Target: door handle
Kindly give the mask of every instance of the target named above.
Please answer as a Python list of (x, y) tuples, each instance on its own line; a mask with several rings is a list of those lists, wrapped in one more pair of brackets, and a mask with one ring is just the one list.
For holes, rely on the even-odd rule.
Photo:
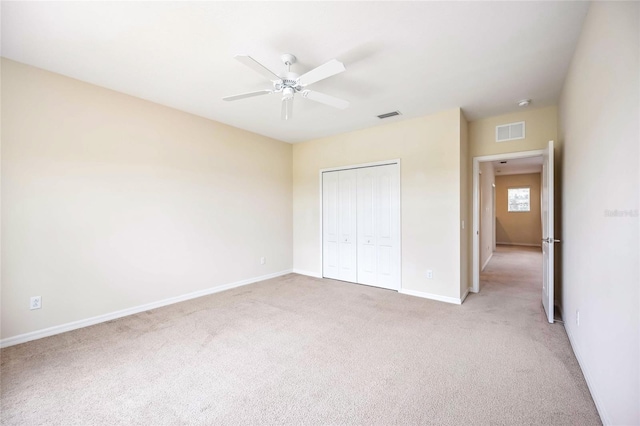
[(559, 243), (562, 241), (558, 239), (544, 238), (543, 237), (542, 242), (551, 243)]

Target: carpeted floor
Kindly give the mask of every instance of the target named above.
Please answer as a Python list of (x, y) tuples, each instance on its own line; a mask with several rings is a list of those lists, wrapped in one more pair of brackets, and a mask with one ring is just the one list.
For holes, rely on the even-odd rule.
[(601, 424), (562, 325), (546, 323), (541, 306), (540, 251), (500, 247), (482, 276), (481, 293), (470, 295), (462, 306), (421, 299), (386, 290), (294, 274), (1, 350), (2, 423), (7, 425), (68, 424), (86, 425), (245, 424), (363, 424), (514, 425), (518, 424), (579, 425)]

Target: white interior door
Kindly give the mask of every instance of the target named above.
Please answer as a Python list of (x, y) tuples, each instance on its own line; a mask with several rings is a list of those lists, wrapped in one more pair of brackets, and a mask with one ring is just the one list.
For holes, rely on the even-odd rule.
[(338, 194), (339, 172), (328, 172), (322, 174), (322, 179), (323, 209), (322, 213), (323, 225), (323, 276), (329, 278), (338, 279), (339, 275), (339, 251), (338, 246), (339, 234), (338, 223)]
[(339, 172), (339, 230), (340, 234), (339, 247), (339, 264), (340, 270), (338, 279), (353, 282), (357, 281), (357, 170), (344, 170)]
[(323, 197), (323, 276), (329, 278), (355, 282), (357, 278), (356, 240), (356, 215), (357, 173), (355, 169), (323, 173), (322, 185)]
[(542, 191), (542, 224), (543, 236), (542, 240), (543, 256), (543, 282), (542, 301), (547, 318), (550, 323), (554, 323), (554, 244), (556, 241), (554, 235), (554, 144), (551, 140), (548, 147), (543, 156)]
[(377, 286), (392, 289), (399, 289), (399, 229), (398, 225), (399, 203), (399, 185), (397, 181), (398, 165), (388, 165), (377, 168), (378, 188), (376, 233), (377, 249)]
[(358, 247), (357, 251), (358, 259), (358, 267), (357, 282), (361, 284), (373, 285), (377, 285), (377, 264), (376, 241), (376, 201), (378, 196), (378, 192), (376, 171), (377, 167), (367, 167), (369, 168), (358, 169), (358, 192), (357, 197), (358, 220), (357, 224), (358, 230)]
[(358, 283), (393, 289), (399, 289), (400, 248), (399, 243), (399, 197), (398, 164), (372, 167), (358, 169), (358, 217), (357, 221), (358, 233), (358, 245), (357, 258), (358, 268), (357, 279)]

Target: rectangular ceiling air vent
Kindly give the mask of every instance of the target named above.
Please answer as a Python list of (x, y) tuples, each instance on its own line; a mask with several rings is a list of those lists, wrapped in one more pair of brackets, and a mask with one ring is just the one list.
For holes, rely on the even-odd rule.
[(525, 139), (525, 122), (523, 121), (496, 126), (496, 142), (503, 142), (512, 140)]
[(383, 119), (395, 116), (401, 115), (402, 114), (398, 111), (395, 111), (391, 112), (383, 114), (376, 116), (380, 119)]

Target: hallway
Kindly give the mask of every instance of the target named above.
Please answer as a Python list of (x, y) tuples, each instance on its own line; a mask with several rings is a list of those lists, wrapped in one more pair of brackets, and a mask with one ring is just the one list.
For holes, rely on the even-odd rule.
[(539, 247), (497, 245), (496, 250), (487, 266), (480, 274), (481, 291), (490, 291), (495, 296), (509, 298), (525, 299), (539, 306), (542, 315), (541, 295), (542, 291), (542, 253)]

